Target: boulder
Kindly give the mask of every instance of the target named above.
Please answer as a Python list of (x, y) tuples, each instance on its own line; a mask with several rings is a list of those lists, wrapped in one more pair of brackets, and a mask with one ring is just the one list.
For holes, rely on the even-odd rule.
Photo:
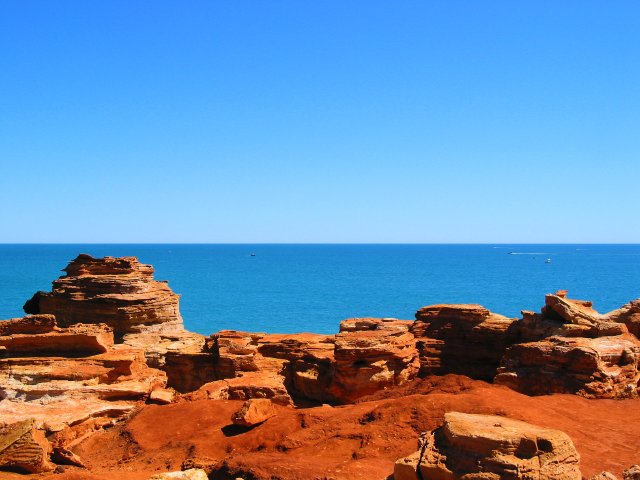
[(416, 339), (420, 360), (420, 375), (442, 375), (450, 373), (465, 375), (474, 379), (491, 380), (495, 375), (502, 356), (507, 347), (514, 343), (517, 338), (516, 328), (517, 320), (493, 313), (480, 305), (465, 305), (441, 304), (424, 307), (416, 313), (416, 319), (410, 328)]
[(444, 425), (428, 433), (420, 450), (411, 455), (396, 462), (394, 470), (394, 480), (416, 480), (420, 479), (453, 480), (458, 478), (484, 480), (517, 479), (580, 480), (579, 456), (570, 438), (563, 432), (539, 427), (527, 423), (493, 415), (478, 415), (450, 412), (445, 415)]
[(637, 387), (640, 381), (640, 342), (631, 334), (612, 337), (582, 338), (551, 337), (544, 340), (514, 345), (507, 350), (498, 373), (495, 378), (495, 382), (529, 395), (539, 395), (557, 393), (569, 393), (581, 395), (590, 398), (619, 398), (634, 397), (638, 395)]
[(411, 322), (391, 319), (367, 318), (365, 319), (347, 319), (341, 323), (341, 332), (336, 336), (334, 354), (335, 363), (333, 377), (329, 390), (338, 403), (349, 403), (380, 390), (405, 383), (417, 375), (419, 368), (419, 361), (414, 337), (409, 330)]
[(245, 401), (241, 408), (232, 415), (231, 419), (233, 424), (249, 427), (257, 425), (275, 416), (277, 412), (271, 400), (267, 399), (252, 399)]
[(21, 421), (0, 427), (0, 468), (6, 468), (15, 469), (29, 473), (38, 473), (47, 472), (52, 470), (56, 467), (49, 461), (49, 456), (52, 450), (42, 431), (36, 429), (36, 423), (32, 418)]

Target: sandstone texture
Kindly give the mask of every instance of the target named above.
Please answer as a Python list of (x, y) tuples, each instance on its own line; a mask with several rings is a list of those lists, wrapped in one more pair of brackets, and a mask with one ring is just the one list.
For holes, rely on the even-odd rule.
[(524, 422), (493, 415), (478, 415), (455, 412), (445, 414), (443, 426), (432, 431), (425, 436), (421, 449), (410, 456), (395, 462), (394, 480), (416, 480), (420, 479), (451, 480), (460, 478), (471, 479), (525, 479), (578, 480), (582, 478), (579, 468), (579, 456), (570, 438), (563, 432), (539, 427)]
[(127, 333), (138, 332), (145, 326), (159, 324), (169, 325), (178, 330), (182, 330), (182, 320), (179, 310), (179, 296), (170, 289), (166, 282), (161, 282), (153, 280), (153, 266), (142, 264), (134, 257), (112, 258), (114, 257), (96, 258), (82, 253), (64, 269), (65, 275), (54, 281), (51, 292), (38, 292), (25, 305), (25, 312), (35, 314), (42, 313), (55, 315), (59, 326), (66, 326), (79, 323), (104, 323), (112, 328), (116, 336), (121, 336)]
[(240, 409), (232, 415), (231, 419), (233, 423), (237, 425), (250, 427), (260, 424), (273, 417), (278, 413), (270, 399), (250, 399), (244, 403)]
[(208, 480), (208, 477), (205, 471), (201, 469), (188, 469), (188, 470), (173, 472), (168, 472), (154, 475), (148, 478), (150, 480)]
[(49, 455), (51, 452), (51, 447), (41, 431), (37, 430), (35, 426), (35, 421), (31, 419), (18, 422), (0, 427), (0, 468), (9, 468), (30, 473), (38, 473), (50, 471), (54, 469), (54, 465), (49, 461)]
[[(28, 317), (0, 322), (0, 345), (5, 347), (4, 357), (0, 359), (0, 422), (34, 419), (38, 428), (46, 428), (50, 431), (60, 430), (66, 426), (98, 417), (118, 417), (132, 410), (137, 402), (145, 398), (153, 389), (166, 383), (164, 372), (147, 367), (143, 352), (125, 345), (114, 345), (112, 329), (103, 324), (77, 324), (64, 328), (58, 327), (53, 316), (41, 314)], [(24, 326), (34, 321), (33, 333), (15, 333), (29, 331)]]
[(518, 321), (493, 313), (479, 305), (453, 305), (443, 304), (424, 307), (416, 313), (416, 320), (410, 328), (415, 336), (420, 355), (421, 375), (456, 373), (479, 379), (489, 380), (494, 377), (505, 349), (516, 340), (515, 327)]
[(640, 342), (630, 335), (613, 337), (581, 338), (551, 337), (542, 341), (514, 345), (507, 350), (495, 382), (506, 385), (525, 394), (534, 395), (554, 393), (574, 393), (593, 398), (620, 398), (636, 396), (640, 378)]
[(342, 321), (340, 328), (341, 332), (336, 336), (334, 355), (335, 363), (333, 379), (329, 389), (333, 396), (341, 403), (348, 403), (379, 390), (403, 384), (416, 377), (419, 369), (419, 361), (413, 334), (409, 330), (410, 322), (392, 319), (359, 318)]

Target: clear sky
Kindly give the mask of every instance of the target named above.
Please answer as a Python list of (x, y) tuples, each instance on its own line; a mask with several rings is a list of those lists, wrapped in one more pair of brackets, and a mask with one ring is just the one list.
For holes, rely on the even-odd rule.
[(526, 242), (640, 242), (640, 3), (636, 1), (343, 1), (43, 1), (0, 1), (0, 242)]

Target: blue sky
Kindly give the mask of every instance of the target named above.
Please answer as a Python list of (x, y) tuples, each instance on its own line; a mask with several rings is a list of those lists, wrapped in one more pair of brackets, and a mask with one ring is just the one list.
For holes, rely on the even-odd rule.
[(543, 1), (342, 2), (136, 1), (4, 1), (0, 5), (0, 242), (525, 242), (639, 242), (640, 118), (640, 6), (637, 2)]

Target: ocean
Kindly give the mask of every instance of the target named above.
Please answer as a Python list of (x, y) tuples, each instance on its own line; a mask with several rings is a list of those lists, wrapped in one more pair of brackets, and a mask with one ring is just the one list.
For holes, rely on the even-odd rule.
[(336, 333), (341, 320), (351, 317), (393, 317), (412, 320), (419, 307), (437, 303), (478, 303), (497, 313), (517, 317), (522, 309), (538, 311), (544, 303), (544, 294), (568, 288), (570, 297), (591, 300), (600, 312), (612, 310), (640, 296), (640, 245), (427, 245), (324, 244), (320, 245), (258, 244), (179, 244), (84, 245), (74, 244), (0, 244), (0, 319), (23, 316), (22, 305), (38, 290), (50, 290), (51, 282), (62, 274), (60, 270), (81, 252), (97, 256), (134, 256), (155, 267), (155, 279), (168, 280), (171, 288), (182, 296), (180, 306), (185, 325), (190, 330), (205, 334), (227, 329), (274, 333), (312, 332)]

